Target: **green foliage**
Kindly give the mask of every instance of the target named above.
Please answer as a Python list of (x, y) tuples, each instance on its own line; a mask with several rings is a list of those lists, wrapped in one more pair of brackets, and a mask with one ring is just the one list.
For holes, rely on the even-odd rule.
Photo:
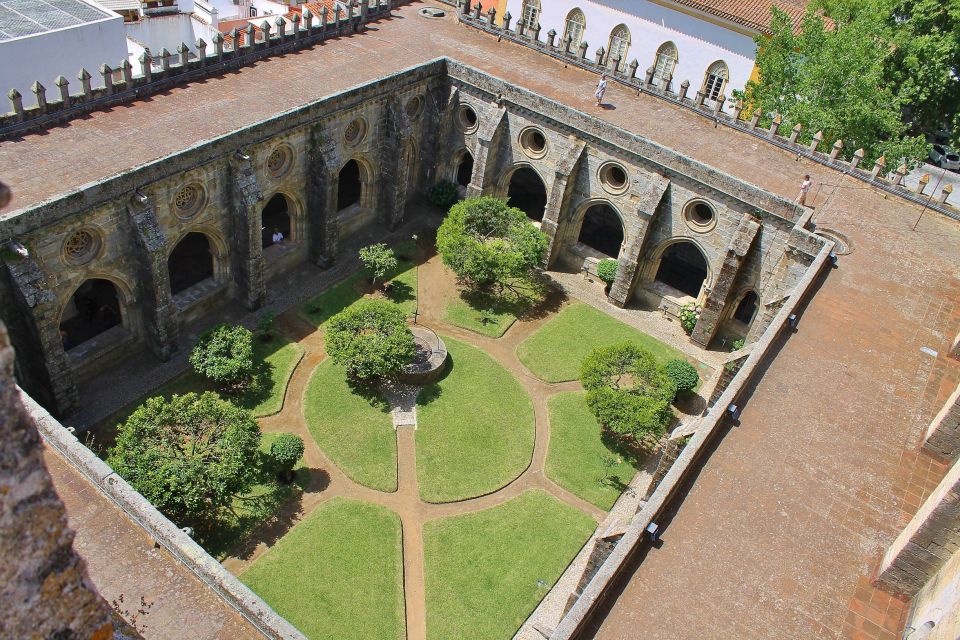
[(414, 337), (406, 322), (405, 314), (399, 306), (383, 300), (366, 300), (358, 302), (330, 319), (325, 335), (326, 349), (332, 360), (345, 367), (350, 378), (359, 382), (368, 382), (396, 376), (414, 357)]
[(197, 373), (223, 386), (232, 387), (241, 387), (252, 379), (254, 371), (252, 333), (247, 329), (239, 325), (220, 324), (201, 335), (190, 356), (190, 362)]
[(258, 425), (248, 412), (222, 400), (212, 392), (172, 396), (169, 402), (159, 397), (150, 398), (134, 412), (120, 428), (116, 443), (111, 449), (107, 461), (125, 480), (169, 518), (181, 526), (209, 526), (216, 518), (219, 510), (229, 507), (233, 498), (249, 489), (256, 476), (261, 434)]
[(458, 193), (457, 186), (453, 183), (447, 180), (443, 180), (436, 184), (430, 191), (430, 198), (431, 202), (442, 209), (447, 210), (457, 201)]
[(731, 346), (731, 351), (737, 351), (741, 349), (745, 346), (745, 338), (741, 338), (734, 341)]
[(381, 279), (388, 273), (396, 269), (398, 262), (393, 250), (383, 243), (380, 243), (364, 247), (359, 250), (359, 256), (362, 263), (367, 270), (371, 272), (373, 285), (375, 286), (377, 281)]
[(301, 437), (291, 433), (283, 433), (274, 440), (270, 446), (270, 454), (280, 472), (289, 474), (300, 459), (304, 453), (304, 443)]
[(601, 280), (602, 280), (609, 286), (615, 281), (618, 268), (618, 261), (611, 259), (604, 259), (599, 262), (597, 266), (597, 273)]
[(657, 439), (665, 432), (673, 417), (670, 405), (676, 393), (675, 383), (664, 372), (659, 369), (653, 355), (635, 344), (626, 342), (595, 348), (584, 360), (581, 367), (580, 381), (587, 392), (587, 403), (600, 424), (608, 430), (642, 443)]
[(685, 360), (677, 359), (672, 359), (664, 364), (663, 371), (675, 384), (677, 394), (683, 394), (693, 391), (699, 383), (700, 379), (696, 367)]
[(475, 288), (495, 287), (500, 289), (511, 288), (517, 284), (529, 283), (540, 265), (548, 243), (546, 235), (532, 225), (521, 210), (509, 206), (502, 200), (487, 196), (463, 201), (454, 205), (437, 232), (437, 247), (445, 265), (452, 269), (460, 279)]
[(936, 69), (927, 77), (925, 63), (916, 57), (939, 46), (925, 41), (911, 20), (906, 27), (894, 15), (894, 6), (901, 6), (909, 15), (920, 5), (933, 4), (932, 0), (832, 0), (824, 3), (832, 14), (833, 27), (828, 26), (815, 3), (810, 6), (803, 20), (800, 34), (794, 34), (791, 19), (776, 7), (772, 9), (771, 37), (757, 36), (759, 81), (749, 81), (744, 94), (745, 103), (759, 109), (768, 123), (774, 112), (783, 115), (782, 129), (788, 130), (798, 123), (802, 126), (801, 142), (807, 143), (817, 131), (823, 131), (822, 149), (830, 149), (836, 140), (843, 139), (843, 156), (849, 159), (857, 148), (865, 149), (864, 163), (868, 166), (881, 155), (885, 155), (889, 165), (904, 160), (911, 163), (925, 157), (928, 147), (921, 136), (910, 135), (910, 125), (904, 121), (904, 114), (911, 111), (923, 112), (928, 101), (939, 105), (945, 88), (952, 86), (955, 93), (957, 81), (949, 76), (948, 56), (936, 50)]
[(695, 327), (699, 317), (699, 313), (695, 303), (687, 303), (680, 308), (679, 315), (681, 326), (688, 335), (692, 333)]
[(272, 311), (267, 311), (262, 315), (257, 324), (257, 333), (266, 341), (272, 340), (272, 328), (277, 315)]

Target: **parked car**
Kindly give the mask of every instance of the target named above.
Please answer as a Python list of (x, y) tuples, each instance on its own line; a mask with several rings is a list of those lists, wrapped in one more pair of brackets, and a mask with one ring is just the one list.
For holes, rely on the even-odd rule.
[(938, 144), (933, 144), (929, 153), (929, 157), (932, 163), (942, 168), (954, 171), (960, 170), (960, 154), (955, 150), (947, 146)]

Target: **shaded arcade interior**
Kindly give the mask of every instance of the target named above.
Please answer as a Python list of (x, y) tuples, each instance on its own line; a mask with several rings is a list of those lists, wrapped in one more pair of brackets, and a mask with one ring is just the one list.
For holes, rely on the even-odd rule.
[(582, 243), (605, 255), (615, 259), (619, 256), (624, 239), (623, 226), (619, 216), (611, 206), (605, 203), (600, 203), (592, 206), (585, 212), (583, 221), (578, 238), (578, 242)]
[(345, 164), (341, 169), (338, 177), (337, 210), (342, 210), (360, 202), (362, 193), (361, 171), (358, 163), (354, 158)]
[(213, 256), (209, 240), (205, 234), (197, 232), (190, 232), (175, 247), (168, 260), (171, 293), (175, 295), (214, 276)]
[(703, 285), (708, 273), (708, 268), (706, 260), (699, 248), (690, 241), (678, 241), (668, 246), (662, 253), (656, 274), (655, 280), (694, 298), (699, 297)]
[(278, 193), (270, 198), (262, 211), (261, 220), (262, 248), (266, 248), (275, 244), (273, 240), (274, 233), (279, 231), (285, 240), (291, 240), (291, 223), (288, 199), (282, 194)]
[(509, 204), (525, 212), (529, 218), (535, 221), (542, 221), (547, 201), (546, 188), (540, 176), (532, 169), (528, 167), (520, 167), (511, 175), (507, 195)]
[(457, 167), (456, 178), (456, 183), (460, 186), (467, 187), (470, 183), (472, 178), (474, 162), (473, 157), (469, 151), (464, 151)]
[(122, 319), (118, 292), (113, 282), (105, 279), (90, 279), (82, 283), (67, 302), (61, 315), (60, 330), (61, 340), (65, 349), (70, 349), (81, 344), (121, 323)]

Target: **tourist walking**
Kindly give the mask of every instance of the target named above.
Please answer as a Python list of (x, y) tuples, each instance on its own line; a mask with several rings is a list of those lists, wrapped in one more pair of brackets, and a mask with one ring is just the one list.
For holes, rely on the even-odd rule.
[(596, 106), (600, 106), (606, 90), (607, 86), (607, 76), (603, 74), (598, 84), (595, 92), (595, 96), (597, 100)]
[(812, 183), (810, 175), (805, 175), (802, 183), (800, 187), (800, 192), (795, 202), (803, 206), (806, 206), (806, 198), (809, 191), (812, 185)]

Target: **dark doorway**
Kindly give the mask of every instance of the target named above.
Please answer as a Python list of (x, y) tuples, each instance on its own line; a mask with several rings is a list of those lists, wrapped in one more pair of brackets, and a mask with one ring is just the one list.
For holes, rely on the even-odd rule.
[(338, 182), (338, 201), (337, 205), (338, 211), (346, 208), (360, 202), (362, 191), (362, 186), (360, 178), (360, 168), (357, 160), (349, 160), (340, 171)]
[(458, 185), (466, 187), (470, 184), (472, 178), (473, 168), (473, 156), (468, 152), (464, 152), (459, 164), (457, 171), (456, 180)]
[(531, 220), (539, 221), (543, 219), (547, 196), (545, 186), (536, 172), (528, 167), (522, 167), (514, 172), (511, 177), (508, 193), (508, 203), (512, 206), (523, 210)]
[(174, 249), (169, 258), (168, 265), (171, 291), (174, 295), (214, 275), (213, 258), (208, 237), (202, 233), (193, 232), (187, 234)]
[(290, 240), (291, 225), (287, 200), (283, 194), (276, 193), (267, 203), (262, 212), (261, 222), (262, 232), (262, 247), (265, 248), (275, 244), (273, 237), (278, 232), (282, 234), (284, 242)]
[(655, 279), (693, 297), (698, 297), (704, 281), (707, 275), (707, 263), (701, 252), (692, 242), (680, 241), (669, 246), (662, 254)]
[(601, 203), (593, 205), (586, 211), (579, 236), (578, 241), (614, 259), (618, 257), (623, 241), (623, 228), (619, 217), (615, 211), (610, 205)]
[(743, 323), (748, 325), (752, 322), (758, 307), (758, 297), (755, 292), (749, 291), (741, 300), (738, 305), (734, 314), (735, 319)]
[(73, 295), (64, 309), (60, 322), (61, 339), (65, 349), (70, 349), (96, 336), (121, 323), (121, 312), (116, 287), (111, 281), (103, 279), (92, 279), (84, 282)]

